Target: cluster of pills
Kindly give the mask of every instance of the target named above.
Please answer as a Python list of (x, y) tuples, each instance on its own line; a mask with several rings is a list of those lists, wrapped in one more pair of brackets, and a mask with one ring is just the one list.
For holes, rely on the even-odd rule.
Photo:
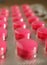
[[(17, 55), (21, 57), (21, 58), (28, 59), (36, 58), (38, 50), (38, 43), (40, 43), (36, 41), (31, 38), (31, 35), (34, 34), (35, 34), (35, 38), (36, 36), (39, 41), (41, 41), (39, 40), (44, 41), (45, 46), (45, 50), (47, 53), (47, 27), (46, 29), (44, 21), (40, 20), (38, 16), (36, 16), (34, 12), (30, 7), (29, 5), (25, 4), (23, 6), (22, 4), (22, 9), (26, 17), (28, 22), (27, 23), (28, 23), (30, 28), (31, 28), (31, 31), (28, 27), (28, 26), (25, 21), (24, 20), (23, 15), (22, 17), (22, 12), (19, 7), (18, 5), (12, 6), (11, 9), (12, 16), (11, 14), (12, 18), (13, 25), (15, 38), (16, 39), (16, 43), (17, 47), (16, 46), (17, 50)], [(9, 10), (5, 8), (1, 8), (3, 9), (0, 9), (0, 59), (4, 59), (6, 54), (7, 48), (7, 40), (6, 40), (8, 35), (8, 31), (7, 30), (8, 24)]]
[[(31, 39), (30, 38), (31, 33), (32, 34), (30, 30), (31, 29), (28, 29), (23, 17), (22, 18), (22, 13), (20, 11), (19, 6), (16, 5), (11, 7), (12, 17), (13, 26), (14, 30), (15, 38), (17, 42), (16, 41), (17, 48), (17, 52), (18, 56), (23, 57), (21, 58), (27, 59), (36, 58), (38, 49), (38, 44), (35, 40)], [(31, 11), (32, 10), (28, 11), (31, 12)]]
[(0, 59), (4, 59), (6, 54), (7, 48), (7, 43), (6, 39), (8, 35), (7, 31), (8, 33), (7, 29), (8, 25), (8, 22), (9, 10), (5, 8), (1, 8), (0, 11)]
[(45, 47), (45, 52), (47, 48), (47, 42), (45, 42), (47, 39), (47, 27), (45, 27), (45, 25), (44, 21), (40, 20), (39, 17), (36, 16), (34, 12), (30, 7), (29, 5), (26, 4), (22, 5), (22, 8), (25, 15), (31, 28), (35, 33), (35, 34), (39, 40), (40, 41), (41, 40), (43, 44), (43, 40), (44, 41)]
[[(25, 37), (25, 38), (29, 38), (30, 36), (30, 30), (26, 28), (27, 26), (26, 27), (26, 22), (24, 22), (24, 20), (20, 11), (19, 7), (17, 6), (13, 6), (12, 8), (11, 6), (12, 14), (12, 19), (14, 30), (15, 36), (17, 40), (21, 39)], [(15, 13), (15, 17), (14, 15)], [(19, 16), (19, 14), (20, 14), (20, 15)]]

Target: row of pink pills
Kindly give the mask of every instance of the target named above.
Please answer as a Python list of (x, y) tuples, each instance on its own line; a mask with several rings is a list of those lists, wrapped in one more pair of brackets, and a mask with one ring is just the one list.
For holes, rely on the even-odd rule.
[[(29, 24), (30, 23), (33, 30), (33, 31), (37, 32), (37, 36), (40, 40), (41, 38), (41, 41), (44, 41), (44, 43), (47, 38), (47, 27), (46, 29), (45, 24), (42, 20), (41, 22), (39, 18), (35, 16), (33, 11), (30, 9), (29, 5), (23, 5), (22, 7), (25, 14), (25, 16), (27, 12), (28, 16), (29, 17), (26, 16), (28, 20)], [(32, 14), (34, 15), (31, 16), (28, 14)], [(45, 46), (47, 46), (46, 44)], [(25, 10), (26, 10), (26, 11), (25, 12)], [(29, 12), (30, 11), (32, 12)]]
[(6, 40), (8, 33), (7, 33), (8, 21), (7, 23), (8, 19), (9, 13), (8, 9), (4, 8), (2, 8), (0, 14), (0, 59), (4, 59), (6, 54), (7, 48), (7, 44)]
[[(36, 57), (36, 55), (38, 47), (37, 41), (36, 43), (34, 40), (30, 39), (30, 35), (31, 33), (29, 29), (23, 28), (19, 26), (16, 26), (15, 22), (16, 24), (16, 22), (19, 22), (18, 25), (23, 22), (20, 22), (20, 18), (19, 21), (16, 20), (14, 23), (15, 24), (14, 30), (15, 32), (15, 37), (17, 41), (17, 54), (21, 57), (25, 59), (30, 59), (34, 57), (35, 59)], [(16, 12), (17, 11), (13, 12), (16, 13)], [(17, 18), (17, 15), (16, 16)], [(23, 26), (23, 25), (22, 24), (22, 26)], [(17, 27), (17, 28), (16, 29), (16, 27)]]
[(12, 14), (12, 18), (14, 29), (21, 28), (19, 27), (26, 28), (26, 24), (23, 19), (22, 15), (18, 6), (16, 5), (17, 6), (12, 6), (11, 8)]
[[(15, 36), (18, 41), (20, 39), (25, 37), (29, 37), (30, 34), (30, 31), (28, 29), (26, 29), (26, 24), (23, 19), (23, 21), (20, 21), (20, 19), (18, 19), (18, 16), (16, 15), (14, 17), (12, 16), (12, 19), (13, 19), (13, 26), (14, 26)], [(21, 17), (23, 18), (19, 8), (18, 6), (15, 6), (11, 8), (13, 11), (12, 11), (12, 15), (13, 13), (17, 14), (17, 11), (19, 11), (19, 14), (18, 15), (21, 14), (20, 18)], [(18, 9), (16, 10), (15, 9), (18, 7)], [(15, 7), (15, 9), (13, 9)], [(14, 12), (13, 12), (14, 11)], [(26, 34), (26, 35), (25, 35)]]
[(26, 17), (28, 18), (28, 21), (31, 25), (32, 22), (39, 21), (39, 18), (36, 16), (35, 15), (33, 11), (34, 10), (30, 10), (32, 9), (28, 6), (30, 5), (26, 5), (26, 4), (22, 6), (22, 8), (24, 12)]
[(13, 21), (14, 22), (18, 21), (23, 22), (23, 20), (22, 15), (18, 6), (17, 4), (16, 6), (12, 6), (11, 9), (12, 13)]

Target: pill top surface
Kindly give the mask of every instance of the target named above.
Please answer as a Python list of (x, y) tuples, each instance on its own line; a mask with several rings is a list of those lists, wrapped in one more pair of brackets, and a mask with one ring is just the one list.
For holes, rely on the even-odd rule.
[(22, 39), (18, 41), (19, 45), (21, 45), (21, 49), (22, 48), (27, 51), (32, 52), (30, 51), (34, 50), (35, 47), (37, 50), (38, 46), (37, 42), (31, 39)]

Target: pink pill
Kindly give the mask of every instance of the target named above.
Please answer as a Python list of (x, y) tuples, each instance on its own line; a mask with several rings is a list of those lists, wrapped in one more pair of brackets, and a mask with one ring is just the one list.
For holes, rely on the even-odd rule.
[(29, 29), (24, 29), (20, 28), (20, 29), (15, 30), (15, 36), (17, 40), (24, 38), (25, 38), (29, 39), (30, 37), (31, 32), (30, 31)]
[(28, 9), (29, 7), (29, 5), (27, 4), (25, 4), (23, 5), (22, 6), (23, 9)]
[(9, 12), (9, 10), (5, 8), (2, 8), (2, 12)]
[(33, 30), (37, 31), (39, 29), (37, 28), (44, 27), (45, 27), (45, 23), (41, 21), (37, 21), (39, 22), (33, 22), (32, 25), (31, 25)]
[(14, 10), (10, 11), (14, 14), (15, 12), (16, 14), (20, 13), (20, 9), (16, 10)]
[(37, 36), (38, 38), (43, 40), (47, 39), (47, 28), (43, 27), (41, 29), (40, 27), (37, 31)]
[(5, 41), (0, 40), (0, 59), (4, 59), (6, 54), (7, 48), (7, 42)]
[(30, 18), (36, 15), (33, 13), (27, 13), (25, 14), (27, 18)]
[(20, 13), (20, 9), (14, 9), (13, 8), (12, 13)]
[(11, 7), (11, 10), (15, 9), (19, 9), (19, 6), (17, 5), (15, 5)]
[(25, 14), (28, 13), (32, 13), (34, 11), (32, 9), (28, 8), (29, 9), (25, 9), (23, 10)]
[(0, 21), (8, 22), (7, 21), (8, 18), (4, 17), (6, 16), (0, 15)]
[(1, 15), (3, 15), (7, 17), (9, 16), (9, 10), (7, 9), (2, 9)]
[(5, 30), (7, 28), (8, 24), (7, 22), (1, 21), (0, 23), (0, 27), (4, 28)]
[(33, 12), (30, 8), (28, 10), (27, 8), (24, 12), (26, 13), (24, 14), (28, 13), (32, 13)]
[(31, 23), (38, 21), (39, 21), (39, 18), (35, 16), (28, 18), (28, 22)]
[(30, 8), (26, 9), (28, 8), (24, 9), (23, 8), (24, 13), (29, 12), (32, 12), (28, 10), (30, 10)]
[(6, 11), (2, 11), (1, 14), (2, 15), (8, 14), (9, 12), (7, 9)]
[(14, 19), (13, 17), (13, 22), (19, 21), (23, 22), (23, 18), (21, 17), (15, 17)]
[(16, 13), (20, 12), (20, 10), (18, 6), (15, 6), (11, 8), (12, 13)]
[(2, 28), (0, 28), (0, 39), (2, 40), (6, 40), (7, 34), (7, 30)]
[(29, 59), (27, 60), (31, 59), (36, 58), (38, 49), (38, 43), (35, 41), (31, 39), (24, 39), (26, 38), (22, 39), (18, 41), (17, 42), (17, 53), (20, 57), (24, 59)]
[(22, 14), (20, 13), (12, 13), (12, 17), (22, 17)]
[(26, 23), (24, 22), (19, 22), (21, 21), (14, 23), (13, 22), (14, 29), (22, 28), (26, 28)]

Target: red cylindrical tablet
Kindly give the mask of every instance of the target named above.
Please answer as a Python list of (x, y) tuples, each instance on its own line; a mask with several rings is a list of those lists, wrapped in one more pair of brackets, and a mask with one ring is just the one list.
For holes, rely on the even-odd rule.
[(23, 22), (23, 18), (21, 17), (15, 17), (14, 19), (13, 17), (13, 22), (19, 21)]
[(29, 29), (24, 29), (20, 28), (20, 29), (15, 30), (15, 36), (17, 40), (24, 38), (25, 38), (29, 39), (30, 37), (31, 32), (30, 31)]
[(7, 22), (1, 21), (0, 23), (0, 27), (4, 28), (5, 30), (7, 28), (8, 24)]
[(13, 23), (14, 29), (22, 28), (26, 28), (26, 23), (25, 22), (21, 22), (19, 21), (18, 23), (18, 21), (15, 23)]
[(38, 21), (39, 21), (39, 18), (35, 16), (28, 18), (28, 22), (31, 23)]
[(37, 37), (43, 40), (47, 39), (47, 28), (41, 27), (43, 28), (39, 28), (37, 32)]
[(41, 21), (37, 21), (39, 22), (33, 22), (31, 26), (34, 31), (35, 29), (35, 32), (38, 28), (42, 27), (45, 27), (45, 23)]
[(7, 34), (7, 30), (2, 28), (0, 28), (0, 39), (2, 40), (6, 40)]
[(24, 39), (26, 38), (22, 39), (18, 41), (17, 42), (17, 54), (24, 59), (29, 59), (36, 58), (38, 49), (38, 43), (35, 41), (31, 39)]
[(5, 41), (0, 40), (0, 59), (4, 59), (5, 55), (6, 55), (7, 47), (7, 42)]

